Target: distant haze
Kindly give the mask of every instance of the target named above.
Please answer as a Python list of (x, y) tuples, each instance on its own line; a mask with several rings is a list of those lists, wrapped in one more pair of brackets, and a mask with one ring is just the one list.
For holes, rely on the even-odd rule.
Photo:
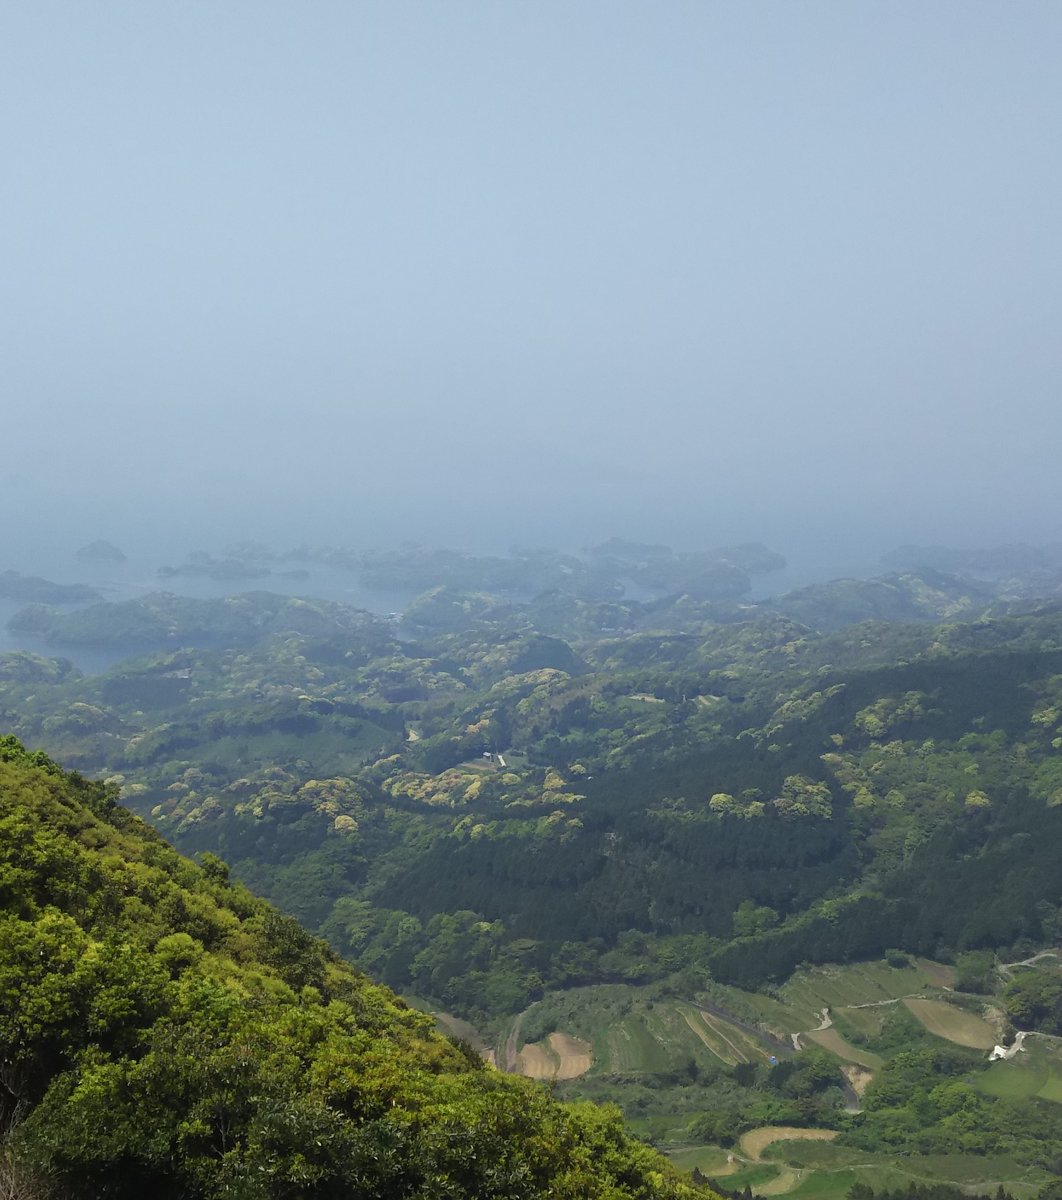
[(541, 541), (574, 546), (615, 533), (687, 546), (760, 539), (787, 553), (860, 560), (907, 540), (970, 544), (1061, 539), (1062, 297), (1062, 6), (1052, 3), (568, 3), (135, 2), (38, 0), (0, 13), (0, 139), (0, 405), (7, 554), (34, 541), (70, 548), (96, 537), (157, 544), (169, 554), (244, 537), (367, 545), (409, 538), (486, 548)]

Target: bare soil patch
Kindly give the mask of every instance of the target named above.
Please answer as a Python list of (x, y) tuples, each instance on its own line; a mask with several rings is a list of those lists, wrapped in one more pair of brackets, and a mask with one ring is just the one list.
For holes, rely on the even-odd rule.
[(516, 1056), (515, 1072), (528, 1077), (543, 1080), (570, 1080), (585, 1074), (593, 1063), (591, 1044), (560, 1032), (552, 1032), (544, 1042), (526, 1043)]
[(557, 1070), (557, 1062), (544, 1043), (527, 1043), (519, 1052), (516, 1058), (516, 1073), (531, 1078), (543, 1080), (550, 1080), (555, 1077)]
[(841, 1070), (851, 1087), (858, 1097), (862, 1097), (868, 1085), (873, 1080), (873, 1072), (855, 1064), (843, 1064)]
[(591, 1045), (584, 1041), (559, 1032), (554, 1032), (549, 1035), (548, 1042), (558, 1061), (555, 1078), (559, 1080), (566, 1080), (579, 1077), (589, 1071), (593, 1061)]

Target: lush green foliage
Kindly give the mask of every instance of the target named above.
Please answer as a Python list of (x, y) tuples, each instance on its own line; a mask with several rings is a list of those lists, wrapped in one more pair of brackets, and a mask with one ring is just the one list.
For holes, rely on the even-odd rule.
[(653, 1197), (694, 1195), (654, 1152), (625, 1136), (617, 1110), (560, 1106), (535, 1084), (499, 1074), (432, 1032), (431, 1022), (345, 965), (292, 921), (228, 880), (226, 865), (211, 854), (196, 868), (114, 802), (113, 789), (61, 773), (52, 762), (5, 737), (0, 746), (0, 1121), (15, 1128), (10, 1138), (20, 1170), (57, 1183), (69, 1196), (409, 1197)]
[(976, 1195), (954, 1185), (938, 1183), (936, 1184), (911, 1184), (904, 1188), (876, 1191), (866, 1184), (857, 1184), (849, 1192), (849, 1200), (1014, 1200), (1001, 1186), (994, 1194)]
[[(1050, 850), (1062, 820), (1062, 620), (1054, 610), (945, 626), (866, 625), (823, 634), (773, 610), (723, 609), (690, 593), (634, 603), (611, 595), (622, 578), (660, 587), (695, 570), (761, 569), (771, 557), (747, 547), (695, 561), (658, 548), (612, 543), (576, 560), (537, 552), (498, 561), (418, 552), (362, 557), (357, 567), (383, 585), (435, 582), (459, 601), (442, 623), (420, 620), (430, 597), (412, 613), (419, 640), (397, 640), (394, 624), (335, 605), (256, 594), (220, 602), (151, 596), (130, 606), (101, 605), (45, 624), (66, 639), (178, 640), (185, 645), (92, 677), (27, 654), (0, 655), (0, 716), (27, 741), (51, 745), (64, 763), (116, 779), (128, 801), (185, 850), (221, 852), (236, 873), (384, 980), (481, 1021), (516, 1011), (550, 989), (597, 981), (638, 982), (686, 971), (754, 988), (785, 977), (802, 961), (850, 961), (895, 948), (940, 955), (1051, 939), (1062, 893)], [(986, 587), (926, 574), (901, 577), (926, 614), (977, 611)], [(518, 597), (537, 571), (557, 585), (529, 601)], [(498, 590), (490, 604), (466, 603), (471, 585)], [(238, 561), (268, 566), (264, 552), (250, 548)], [(818, 626), (836, 625), (824, 600)]]
[(1004, 988), (1003, 997), (1007, 1013), (1019, 1029), (1036, 1030), (1056, 1035), (1062, 1034), (1062, 975), (1056, 971), (1026, 970), (1018, 973)]
[[(1028, 601), (1036, 580), (969, 581), (908, 561), (881, 581), (843, 581), (756, 605), (746, 600), (750, 573), (779, 565), (762, 547), (680, 556), (659, 547), (612, 542), (577, 556), (523, 550), (504, 560), (409, 549), (391, 553), (300, 552), (280, 558), (253, 546), (191, 560), (173, 574), (258, 578), (285, 568), (348, 567), (374, 587), (421, 592), (400, 620), (259, 593), (218, 602), (161, 596), (66, 615), (36, 607), (18, 619), (59, 644), (105, 645), (151, 652), (97, 677), (85, 677), (62, 660), (0, 654), (0, 719), (31, 744), (47, 744), (64, 764), (102, 776), (180, 848), (198, 854), (219, 887), (221, 862), (374, 976), (496, 1033), (533, 1002), (587, 986), (648, 989), (677, 1003), (742, 987), (774, 990), (801, 964), (929, 955), (957, 963), (954, 983), (975, 1007), (997, 987), (996, 956), (1019, 961), (1062, 936), (1062, 884), (1054, 852), (1062, 832), (1062, 613)], [(1030, 1164), (1055, 1147), (1052, 1085), (1008, 1097), (982, 1085), (983, 1060), (943, 1057), (901, 1013), (878, 1029), (846, 1012), (833, 1032), (881, 1072), (843, 1137), (906, 1154), (961, 1146), (982, 1158), (1011, 1140)], [(569, 1090), (618, 1100), (653, 1132), (677, 1106), (700, 1135), (729, 1140), (758, 1123), (845, 1125), (839, 1082), (799, 1095), (785, 1091), (791, 1070), (750, 1072), (720, 1063), (705, 1048), (645, 1069), (595, 1072)], [(1062, 1029), (1058, 992), (1049, 970), (1009, 975), (1002, 1002), (1021, 1028)], [(312, 954), (275, 918), (259, 958), (288, 943), (290, 986), (320, 988)], [(730, 990), (727, 1001), (756, 1024), (779, 1015)], [(210, 971), (222, 950), (178, 923), (205, 951), (188, 970)], [(283, 1053), (264, 1049), (274, 1075), (284, 1078)], [(785, 1034), (817, 1025), (817, 1014), (780, 1028)], [(150, 1019), (153, 992), (137, 1001)]]

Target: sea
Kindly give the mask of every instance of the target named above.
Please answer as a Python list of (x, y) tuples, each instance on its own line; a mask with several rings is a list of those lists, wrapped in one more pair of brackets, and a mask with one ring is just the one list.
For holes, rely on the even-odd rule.
[[(195, 598), (219, 598), (257, 591), (266, 591), (290, 596), (324, 599), (383, 615), (403, 611), (415, 595), (361, 587), (355, 571), (316, 563), (281, 563), (270, 567), (270, 573), (256, 578), (220, 579), (204, 574), (178, 574), (160, 573), (168, 564), (149, 554), (132, 554), (119, 563), (79, 560), (75, 555), (37, 554), (0, 556), (0, 570), (12, 570), (64, 584), (84, 584), (95, 589), (106, 603), (128, 601), (153, 593), (164, 592)], [(40, 636), (21, 634), (8, 627), (12, 617), (27, 605), (25, 601), (0, 598), (0, 652), (26, 651), (48, 657), (66, 658), (86, 674), (102, 673), (130, 656), (122, 649), (71, 646), (56, 647)], [(85, 604), (54, 606), (64, 613), (88, 606)], [(285, 573), (294, 570), (309, 572), (294, 578)]]

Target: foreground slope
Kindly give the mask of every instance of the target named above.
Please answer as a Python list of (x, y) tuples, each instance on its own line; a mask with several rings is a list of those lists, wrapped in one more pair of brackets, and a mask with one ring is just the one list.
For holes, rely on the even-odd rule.
[(709, 1194), (682, 1181), (655, 1152), (625, 1136), (617, 1111), (555, 1104), (540, 1087), (486, 1069), (473, 1054), (433, 1034), (430, 1021), (341, 962), (299, 926), (227, 879), (226, 865), (209, 854), (195, 867), (116, 803), (112, 793), (5, 738), (0, 742), (0, 1118), (8, 1129), (4, 1169), (22, 1183), (34, 1179), (69, 1196), (240, 1197), (690, 1197)]

